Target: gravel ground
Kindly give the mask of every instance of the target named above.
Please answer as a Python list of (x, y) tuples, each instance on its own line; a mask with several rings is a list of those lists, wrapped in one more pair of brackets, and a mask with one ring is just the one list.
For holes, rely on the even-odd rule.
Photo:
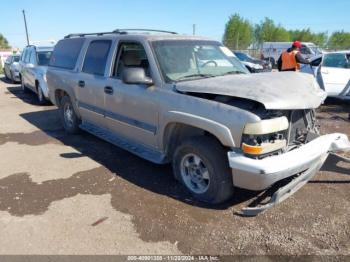
[[(238, 211), (253, 201), (257, 193), (237, 189), (235, 198), (220, 206), (210, 207), (194, 201), (174, 179), (169, 165), (161, 166), (150, 163), (84, 132), (75, 136), (66, 135), (59, 121), (57, 109), (53, 106), (37, 106), (35, 94), (22, 94), (18, 85), (12, 85), (0, 80), (0, 104), (2, 119), (0, 126), (0, 236), (0, 250), (1, 254), (188, 254), (245, 254), (293, 255), (297, 254), (350, 255), (350, 164), (339, 162), (336, 157), (330, 157), (317, 176), (294, 195), (276, 207), (256, 217), (245, 218), (239, 215)], [(318, 110), (322, 133), (339, 132), (350, 134), (349, 107), (337, 101), (331, 101)]]

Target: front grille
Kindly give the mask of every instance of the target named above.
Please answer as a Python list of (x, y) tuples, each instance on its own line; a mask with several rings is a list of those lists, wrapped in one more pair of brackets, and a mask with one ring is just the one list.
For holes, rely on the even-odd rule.
[(289, 130), (288, 143), (291, 147), (291, 145), (296, 145), (303, 144), (308, 142), (308, 136), (310, 132), (313, 133), (318, 133), (318, 129), (316, 123), (315, 111), (313, 110), (295, 110), (290, 112), (290, 118), (289, 116), (290, 125)]

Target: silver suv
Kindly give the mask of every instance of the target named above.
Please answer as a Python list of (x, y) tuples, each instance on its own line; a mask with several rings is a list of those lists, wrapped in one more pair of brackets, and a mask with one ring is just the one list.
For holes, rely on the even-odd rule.
[(204, 38), (161, 32), (154, 34), (140, 30), (117, 30), (113, 32), (90, 34), (73, 34), (58, 42), (53, 52), (47, 74), (50, 98), (59, 108), (63, 125), (67, 132), (76, 133), (80, 128), (154, 163), (172, 163), (174, 175), (199, 200), (211, 203), (220, 203), (233, 196), (235, 187), (259, 191), (270, 187), (277, 182), (289, 178), (287, 182), (275, 192), (269, 203), (243, 209), (245, 215), (254, 215), (280, 202), (296, 191), (317, 173), (330, 152), (350, 149), (350, 143), (344, 134), (334, 134), (319, 136), (314, 111), (326, 97), (313, 78), (305, 74), (292, 72), (278, 73), (250, 74), (231, 52), (219, 42)]
[(36, 93), (40, 104), (44, 104), (48, 102), (49, 98), (48, 90), (46, 80), (46, 73), (48, 64), (53, 50), (53, 46), (40, 46), (30, 45), (24, 48), (19, 64), (20, 71), (19, 76), (23, 92), (27, 92), (29, 89)]

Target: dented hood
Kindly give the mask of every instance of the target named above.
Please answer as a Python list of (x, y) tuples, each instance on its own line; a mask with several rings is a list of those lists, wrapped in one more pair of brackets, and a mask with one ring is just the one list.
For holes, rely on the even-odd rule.
[(266, 109), (307, 109), (319, 107), (326, 97), (326, 93), (320, 89), (316, 81), (311, 75), (297, 72), (283, 72), (279, 73), (274, 72), (270, 73), (229, 75), (177, 83), (175, 88), (181, 92), (200, 93), (215, 94), (243, 98), (253, 100), (259, 102), (264, 105)]

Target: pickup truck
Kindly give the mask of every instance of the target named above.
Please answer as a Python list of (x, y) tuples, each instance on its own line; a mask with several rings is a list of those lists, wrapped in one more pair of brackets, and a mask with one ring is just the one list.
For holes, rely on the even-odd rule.
[(265, 190), (281, 180), (289, 180), (275, 192), (268, 203), (243, 209), (244, 215), (253, 215), (272, 207), (294, 193), (318, 172), (330, 152), (350, 149), (350, 143), (346, 135), (336, 133), (320, 136), (314, 110), (321, 105), (326, 96), (312, 76), (295, 72), (250, 74), (229, 49), (217, 41), (202, 37), (181, 35), (160, 30), (121, 29), (111, 32), (80, 34), (70, 34), (58, 42), (54, 49), (47, 72), (47, 79), (50, 99), (58, 106), (65, 131), (73, 134), (82, 129), (152, 162), (160, 164), (171, 163), (174, 175), (196, 199), (213, 204), (222, 203), (233, 196), (235, 187), (258, 191)]

